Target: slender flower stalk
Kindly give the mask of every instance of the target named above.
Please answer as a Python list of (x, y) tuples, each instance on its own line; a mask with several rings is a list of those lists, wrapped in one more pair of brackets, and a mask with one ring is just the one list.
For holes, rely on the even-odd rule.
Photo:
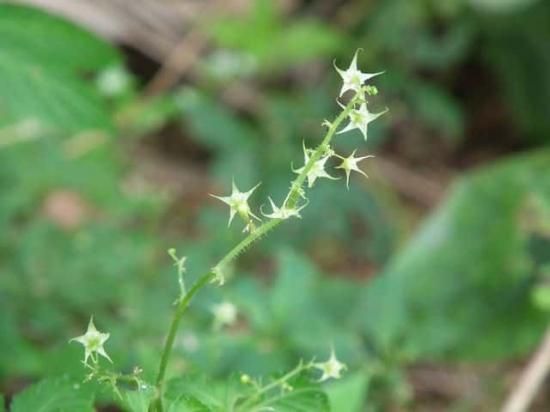
[[(156, 381), (157, 397), (151, 407), (151, 412), (162, 412), (162, 395), (164, 388), (164, 379), (168, 362), (174, 343), (180, 321), (194, 295), (207, 284), (220, 277), (226, 267), (245, 250), (258, 240), (286, 219), (275, 218), (267, 221), (252, 231), (226, 254), (212, 269), (201, 276), (177, 306), (172, 319), (162, 354)], [(293, 182), (283, 205), (288, 209), (295, 209), (303, 194), (302, 187), (308, 175), (314, 166), (329, 150), (329, 145), (339, 126), (354, 108), (356, 103), (361, 97), (361, 93), (357, 93), (349, 102), (344, 109), (331, 124), (323, 140), (312, 153), (297, 178)]]
[(303, 361), (299, 361), (301, 362), (292, 370), (281, 377), (268, 384), (263, 387), (251, 380), (248, 374), (241, 378), (242, 383), (248, 383), (255, 384), (257, 390), (254, 396), (251, 397), (241, 405), (243, 409), (251, 406), (266, 393), (275, 389), (279, 387), (287, 390), (292, 388), (288, 383), (288, 381), (306, 371), (316, 367), (313, 362), (304, 363)]
[[(150, 407), (150, 412), (163, 412), (162, 400), (166, 370), (177, 332), (179, 324), (191, 301), (197, 292), (209, 283), (215, 282), (222, 286), (225, 281), (225, 274), (233, 261), (243, 252), (282, 222), (291, 217), (300, 217), (299, 212), (308, 204), (303, 187), (307, 179), (309, 189), (313, 186), (316, 180), (321, 177), (335, 179), (325, 171), (326, 161), (335, 154), (331, 147), (331, 141), (335, 135), (354, 129), (360, 130), (366, 141), (368, 124), (384, 113), (373, 114), (367, 111), (366, 95), (375, 95), (377, 91), (374, 86), (363, 86), (365, 81), (382, 73), (363, 73), (357, 69), (357, 51), (347, 71), (336, 68), (343, 80), (340, 96), (349, 90), (356, 92), (346, 105), (341, 105), (343, 110), (332, 122), (326, 121), (322, 122), (328, 129), (321, 143), (314, 149), (304, 149), (304, 166), (293, 171), (299, 175), (291, 182), (290, 189), (282, 205), (278, 208), (270, 197), (269, 199), (273, 213), (263, 215), (269, 219), (256, 227), (253, 223), (253, 219), (260, 220), (251, 210), (248, 201), (257, 186), (246, 192), (240, 192), (233, 181), (231, 196), (222, 197), (214, 196), (225, 203), (230, 207), (229, 225), (237, 213), (245, 222), (248, 235), (237, 244), (208, 271), (202, 275), (188, 291), (184, 293), (177, 303), (165, 342), (156, 380), (156, 397)], [(339, 362), (332, 351), (330, 359), (323, 363), (303, 363), (284, 377), (261, 389), (251, 402), (263, 393), (278, 385), (288, 384), (287, 380), (306, 369), (317, 368), (323, 372), (322, 380), (330, 378), (338, 378), (345, 365)], [(349, 185), (349, 175), (352, 170), (364, 174), (356, 164), (367, 157), (354, 158), (355, 151), (347, 158), (340, 157), (343, 161), (340, 166), (346, 173), (346, 181)], [(344, 129), (338, 131), (343, 121), (349, 118), (350, 122)]]
[[(374, 96), (377, 92), (376, 87), (362, 83), (382, 73), (364, 73), (357, 69), (357, 51), (348, 69), (344, 71), (335, 66), (343, 81), (340, 96), (349, 91), (354, 91), (353, 95), (346, 105), (339, 103), (343, 110), (332, 122), (325, 120), (322, 124), (328, 128), (320, 144), (315, 149), (309, 149), (303, 146), (304, 156), (304, 166), (292, 171), (298, 175), (291, 182), (290, 188), (281, 206), (277, 206), (270, 196), (268, 198), (272, 212), (265, 214), (260, 206), (260, 211), (267, 220), (263, 221), (254, 214), (249, 204), (249, 199), (259, 185), (255, 186), (247, 191), (241, 192), (233, 180), (231, 194), (227, 196), (213, 196), (229, 206), (229, 226), (237, 214), (245, 223), (244, 231), (249, 234), (239, 242), (208, 271), (198, 278), (188, 290), (184, 281), (186, 257), (179, 257), (175, 249), (170, 249), (168, 253), (172, 259), (177, 270), (179, 287), (179, 295), (163, 347), (155, 384), (155, 396), (149, 407), (149, 412), (164, 412), (163, 399), (166, 372), (180, 322), (194, 296), (204, 287), (211, 283), (224, 284), (226, 274), (234, 260), (252, 245), (281, 223), (293, 217), (301, 218), (300, 213), (308, 204), (304, 186), (311, 188), (319, 178), (338, 179), (327, 172), (328, 160), (333, 157), (341, 158), (342, 162), (337, 168), (343, 169), (346, 175), (346, 184), (349, 190), (349, 179), (351, 170), (366, 175), (358, 166), (359, 162), (371, 156), (355, 157), (355, 149), (348, 158), (337, 155), (332, 148), (331, 143), (335, 135), (358, 129), (366, 141), (368, 124), (386, 112), (370, 113), (367, 109), (367, 96)], [(117, 382), (133, 382), (138, 386), (138, 390), (150, 388), (140, 380), (141, 369), (136, 368), (133, 374), (127, 375), (101, 370), (99, 362), (99, 355), (112, 362), (103, 346), (109, 337), (108, 333), (98, 332), (91, 318), (85, 335), (70, 339), (84, 345), (84, 363), (91, 371), (88, 376), (100, 382), (108, 382), (121, 399), (122, 395), (117, 386)], [(264, 386), (244, 374), (241, 378), (241, 383), (255, 386), (256, 392), (245, 400), (242, 406), (252, 406), (264, 401), (263, 396), (279, 387), (283, 392), (293, 390), (289, 381), (306, 370), (317, 369), (323, 372), (319, 382), (332, 378), (338, 379), (347, 366), (340, 362), (332, 349), (328, 360), (320, 363), (300, 363), (296, 368), (280, 378)], [(230, 302), (224, 301), (212, 307), (215, 327), (230, 326), (238, 320), (237, 308)], [(342, 122), (349, 118), (349, 122), (346, 127), (340, 129)]]

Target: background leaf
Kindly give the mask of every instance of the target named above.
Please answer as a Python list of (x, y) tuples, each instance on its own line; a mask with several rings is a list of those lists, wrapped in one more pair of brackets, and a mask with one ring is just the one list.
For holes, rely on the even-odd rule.
[(344, 377), (341, 380), (332, 382), (327, 386), (327, 392), (330, 402), (330, 411), (339, 411), (358, 412), (362, 411), (365, 404), (366, 393), (370, 378), (365, 372), (358, 372)]
[(115, 49), (83, 30), (63, 20), (31, 8), (2, 4), (0, 8), (0, 125), (8, 123), (25, 121), (30, 118), (38, 120), (43, 129), (74, 133), (81, 130), (94, 129), (108, 130), (112, 127), (109, 115), (96, 90), (83, 81), (85, 75), (90, 75), (101, 68), (118, 63), (119, 59)]
[(546, 150), (514, 158), (475, 173), (456, 184), (447, 200), (428, 221), (410, 243), (390, 264), (383, 275), (375, 280), (365, 292), (364, 304), (359, 315), (366, 328), (382, 345), (400, 342), (398, 346), (424, 357), (448, 356), (460, 359), (484, 358), (493, 359), (525, 353), (535, 345), (547, 322), (547, 315), (535, 308), (530, 299), (531, 290), (537, 275), (535, 270), (537, 258), (529, 248), (530, 232), (522, 225), (521, 214), (526, 204), (535, 196), (546, 200), (550, 199), (550, 185), (545, 175), (550, 157), (550, 153)]
[(33, 385), (26, 389), (15, 397), (12, 403), (11, 412), (94, 412), (92, 395), (78, 384), (71, 382), (66, 379), (59, 378), (45, 380)]

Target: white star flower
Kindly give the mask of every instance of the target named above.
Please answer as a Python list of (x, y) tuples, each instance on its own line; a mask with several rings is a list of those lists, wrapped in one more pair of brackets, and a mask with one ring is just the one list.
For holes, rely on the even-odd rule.
[(356, 151), (355, 149), (349, 157), (336, 156), (342, 159), (342, 163), (338, 166), (336, 168), (344, 169), (346, 176), (346, 185), (349, 190), (349, 179), (351, 171), (355, 171), (367, 177), (369, 176), (357, 166), (359, 162), (365, 159), (374, 157), (373, 155), (369, 155), (361, 157), (354, 157)]
[(230, 196), (220, 197), (222, 196), (210, 195), (213, 197), (218, 199), (227, 204), (230, 208), (230, 215), (228, 225), (229, 226), (234, 218), (235, 214), (239, 214), (248, 224), (247, 225), (248, 228), (251, 220), (250, 217), (260, 220), (259, 218), (252, 213), (248, 204), (248, 199), (260, 184), (255, 186), (247, 192), (240, 192), (234, 182), (232, 184), (232, 192)]
[[(310, 189), (316, 180), (316, 179), (324, 177), (334, 180), (338, 179), (330, 175), (324, 170), (327, 160), (331, 157), (332, 153), (329, 152), (329, 154), (316, 161), (311, 168), (307, 174), (308, 186)], [(294, 170), (294, 173), (300, 174), (304, 169), (310, 158), (308, 152), (311, 150), (307, 149), (303, 143), (304, 159), (304, 165), (301, 169)]]
[(71, 338), (69, 342), (75, 341), (82, 344), (85, 350), (85, 356), (84, 363), (87, 364), (88, 358), (91, 357), (94, 363), (97, 363), (97, 354), (101, 355), (107, 359), (112, 363), (112, 361), (108, 355), (105, 351), (103, 347), (104, 344), (108, 339), (110, 335), (109, 333), (102, 333), (97, 330), (93, 322), (93, 317), (91, 317), (89, 323), (86, 333), (83, 335), (75, 338)]
[(334, 349), (332, 348), (330, 358), (326, 362), (318, 363), (314, 363), (313, 366), (318, 369), (322, 371), (322, 375), (319, 381), (320, 383), (326, 380), (331, 378), (338, 379), (341, 377), (341, 372), (347, 368), (347, 366), (339, 361), (337, 359), (335, 355)]
[(362, 103), (358, 109), (353, 109), (349, 114), (349, 124), (343, 129), (336, 133), (341, 134), (351, 130), (358, 129), (360, 130), (365, 140), (367, 140), (367, 134), (368, 124), (375, 120), (379, 117), (386, 113), (388, 109), (378, 113), (371, 113), (368, 111), (366, 103)]
[(217, 327), (225, 326), (229, 326), (235, 323), (237, 319), (237, 309), (235, 305), (227, 301), (225, 301), (220, 303), (213, 306), (212, 311), (214, 315), (214, 322)]
[(334, 64), (335, 68), (342, 78), (343, 82), (343, 85), (339, 96), (342, 96), (346, 91), (351, 90), (356, 92), (360, 92), (363, 83), (376, 76), (383, 74), (383, 72), (373, 73), (364, 73), (357, 69), (357, 60), (358, 50), (357, 50), (350, 65), (347, 70), (344, 71), (337, 67), (335, 63)]
[(300, 213), (299, 213), (307, 204), (307, 203), (298, 208), (288, 208), (285, 204), (280, 208), (276, 206), (271, 197), (268, 197), (272, 208), (272, 213), (269, 214), (261, 213), (266, 217), (273, 219), (280, 219), (284, 220), (293, 217), (301, 218)]

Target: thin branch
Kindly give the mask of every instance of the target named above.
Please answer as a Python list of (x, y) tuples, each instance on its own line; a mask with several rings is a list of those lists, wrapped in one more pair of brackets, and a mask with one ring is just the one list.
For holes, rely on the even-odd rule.
[(527, 411), (533, 400), (538, 392), (550, 370), (550, 326), (546, 332), (542, 342), (529, 363), (521, 375), (518, 383), (506, 401), (500, 412), (523, 412)]
[(163, 62), (161, 67), (146, 87), (145, 94), (149, 96), (159, 94), (169, 89), (176, 84), (179, 79), (189, 70), (195, 65), (201, 52), (206, 46), (207, 42), (202, 33), (197, 29), (193, 29), (187, 34), (181, 40)]

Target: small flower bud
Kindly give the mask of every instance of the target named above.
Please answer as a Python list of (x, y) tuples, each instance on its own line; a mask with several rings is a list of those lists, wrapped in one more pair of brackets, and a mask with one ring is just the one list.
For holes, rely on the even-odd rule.
[(332, 127), (332, 123), (329, 121), (325, 119), (324, 121), (323, 119), (322, 126), (323, 126), (329, 129)]
[(225, 276), (224, 272), (222, 268), (218, 266), (217, 266), (212, 269), (214, 276), (211, 282), (212, 283), (216, 283), (220, 286), (223, 286), (225, 283)]
[(294, 389), (294, 387), (287, 382), (285, 381), (284, 380), (281, 384), (281, 389), (286, 392), (292, 392)]
[(220, 303), (213, 306), (212, 311), (214, 316), (215, 327), (230, 326), (236, 322), (237, 318), (237, 309), (233, 303), (225, 301)]
[(375, 96), (378, 94), (378, 90), (376, 86), (368, 85), (365, 88), (365, 92), (370, 96)]

